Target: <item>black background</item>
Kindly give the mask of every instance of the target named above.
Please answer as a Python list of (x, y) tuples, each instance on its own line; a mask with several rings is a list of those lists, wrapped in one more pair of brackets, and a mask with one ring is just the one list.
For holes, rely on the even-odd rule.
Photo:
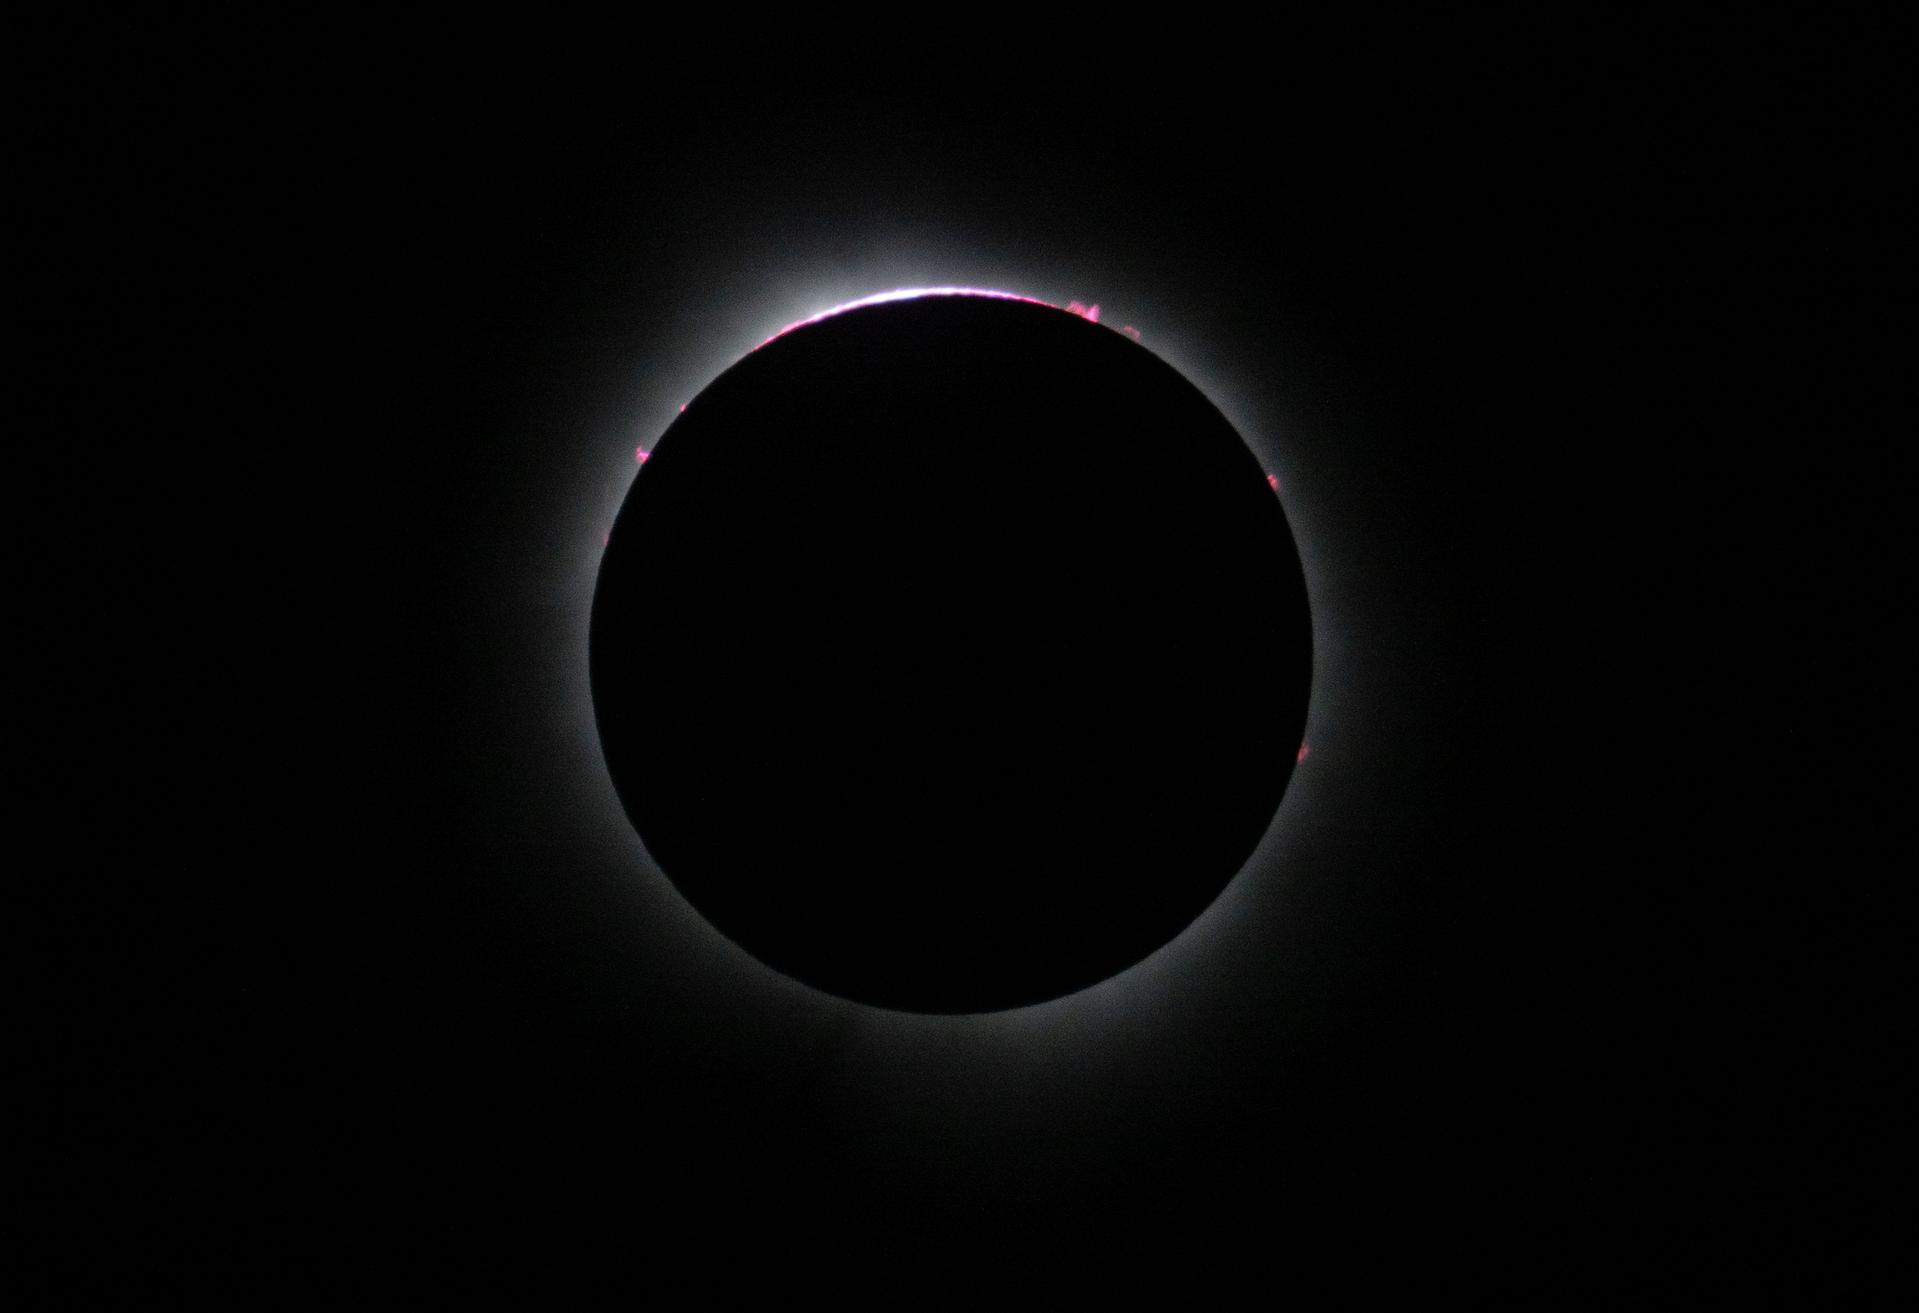
[[(506, 1271), (645, 1291), (713, 1281), (998, 1278), (1019, 1258), (1116, 1290), (1149, 1276), (1253, 1275), (1261, 1289), (1692, 1290), (1755, 1277), (1840, 1282), (1870, 1246), (1847, 1172), (1867, 1157), (1875, 1059), (1850, 1038), (1884, 788), (1864, 747), (1871, 635), (1846, 598), (1885, 546), (1885, 430), (1864, 386), (1911, 285), (1871, 239), (1891, 230), (1867, 128), (1884, 109), (1845, 32), (1785, 32), (1756, 54), (1715, 31), (1394, 34), (1392, 43), (1168, 38), (1147, 54), (1026, 33), (939, 43), (776, 33), (741, 42), (379, 31), (131, 30), (106, 22), (52, 40), (31, 123), (51, 166), (34, 196), (36, 452), (77, 473), (29, 549), (55, 615), (54, 735), (39, 780), (63, 820), (49, 860), (65, 948), (45, 1010), (60, 1057), (51, 1162), (65, 1291), (388, 1290), (396, 1280), (487, 1286)], [(1091, 302), (1132, 287), (1149, 346), (1158, 324), (1268, 417), (1306, 554), (1337, 561), (1354, 703), (1314, 744), (1315, 807), (1197, 951), (1066, 1020), (954, 1029), (825, 1003), (722, 952), (595, 803), (595, 753), (554, 652), (580, 608), (551, 566), (598, 524), (575, 500), (660, 426), (633, 388), (679, 388), (796, 278), (857, 276), (880, 248), (935, 282), (952, 251)]]

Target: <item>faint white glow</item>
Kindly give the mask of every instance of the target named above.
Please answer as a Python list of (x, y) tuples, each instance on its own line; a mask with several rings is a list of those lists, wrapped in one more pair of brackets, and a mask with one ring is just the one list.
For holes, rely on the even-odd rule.
[[(864, 297), (838, 305), (786, 325), (759, 343), (757, 349), (796, 330), (822, 321), (848, 311), (874, 305), (933, 296), (958, 296), (1017, 301), (1057, 309), (1062, 308), (1043, 300), (1015, 293), (989, 289), (961, 287), (927, 287), (898, 289)], [(1090, 318), (1097, 323), (1097, 305)]]

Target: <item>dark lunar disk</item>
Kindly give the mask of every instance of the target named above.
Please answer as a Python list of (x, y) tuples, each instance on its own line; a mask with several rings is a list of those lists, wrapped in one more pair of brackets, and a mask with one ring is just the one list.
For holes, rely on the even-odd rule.
[(1260, 466), (1218, 410), (1167, 364), (1123, 335), (1047, 306), (984, 297), (932, 296), (849, 310), (781, 336), (732, 367), (687, 406), (641, 468), (606, 548), (591, 619), (592, 686), (603, 750), (619, 794), (647, 849), (676, 886), (717, 928), (766, 964), (841, 997), (932, 1013), (986, 1011), (1055, 998), (1118, 973), (1181, 933), (1245, 864), (1281, 802), (1303, 732), (1311, 670), (1309, 618), (1301, 567), (1283, 512)]

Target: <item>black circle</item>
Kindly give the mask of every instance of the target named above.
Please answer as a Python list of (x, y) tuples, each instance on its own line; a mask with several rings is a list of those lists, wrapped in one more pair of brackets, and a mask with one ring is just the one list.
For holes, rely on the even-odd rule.
[(1302, 570), (1284, 514), (1260, 466), (1216, 407), (1171, 367), (1125, 336), (1058, 309), (1020, 301), (954, 294), (887, 302), (844, 311), (776, 338), (726, 371), (684, 409), (640, 469), (606, 546), (591, 617), (591, 679), (601, 742), (619, 797), (649, 852), (685, 897), (721, 931), (768, 965), (845, 998), (919, 1012), (983, 1012), (1058, 997), (1116, 974), (1175, 937), (1221, 892), (1259, 843), (1289, 780), (1304, 724), (1311, 671), (1310, 627)]

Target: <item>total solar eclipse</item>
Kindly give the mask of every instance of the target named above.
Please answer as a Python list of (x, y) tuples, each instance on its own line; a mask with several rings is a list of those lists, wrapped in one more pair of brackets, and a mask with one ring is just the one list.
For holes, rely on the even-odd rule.
[(699, 393), (649, 451), (608, 537), (590, 617), (590, 673), (602, 751), (625, 811), (660, 869), (713, 926), (767, 965), (837, 996), (895, 1009), (947, 1013), (993, 1011), (1057, 998), (1121, 972), (1180, 934), (1244, 866), (1275, 814), (1296, 762), (1307, 712), (1313, 652), (1305, 582), (1289, 525), (1263, 469), (1216, 406), (1168, 364), (1123, 333), (1049, 306), (1003, 295), (935, 294), (880, 299), (797, 325), (746, 356)]

